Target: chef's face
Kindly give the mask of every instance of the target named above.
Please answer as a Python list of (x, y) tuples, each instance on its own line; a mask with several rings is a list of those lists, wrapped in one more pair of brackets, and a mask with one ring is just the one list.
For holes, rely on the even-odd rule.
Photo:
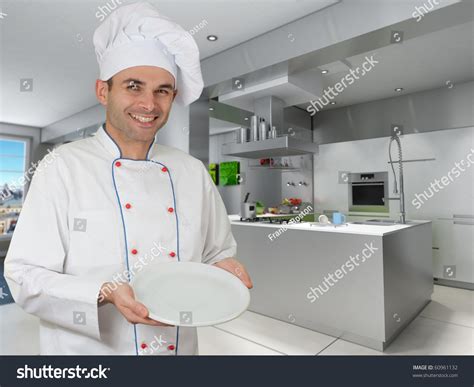
[(128, 141), (151, 142), (158, 130), (166, 124), (176, 93), (174, 89), (175, 79), (169, 72), (161, 68), (152, 66), (138, 66), (126, 69), (114, 75), (111, 82), (97, 81), (96, 88), (98, 99), (107, 108), (107, 122), (121, 133)]

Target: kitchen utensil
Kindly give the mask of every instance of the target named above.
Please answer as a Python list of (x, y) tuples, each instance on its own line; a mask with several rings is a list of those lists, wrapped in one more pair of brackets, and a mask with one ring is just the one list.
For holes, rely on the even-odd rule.
[(248, 200), (250, 193), (248, 192), (245, 197), (244, 201), (241, 205), (241, 210), (240, 215), (241, 219), (255, 219), (257, 214), (256, 213), (256, 204), (252, 202), (248, 202)]
[(259, 123), (258, 118), (259, 120), (258, 116), (254, 115), (252, 117), (251, 115), (250, 130), (250, 141), (258, 141), (258, 130), (259, 132), (258, 123)]
[(276, 127), (274, 126), (273, 126), (270, 133), (270, 137), (273, 139), (277, 137)]
[(247, 135), (248, 129), (246, 128), (240, 128), (235, 131), (236, 135), (236, 142), (239, 143), (244, 143), (248, 141), (248, 137)]
[(244, 203), (246, 203), (249, 197), (250, 193), (249, 191), (248, 194), (247, 192), (244, 200)]
[(241, 204), (241, 213), (240, 215), (242, 219), (255, 219), (256, 217), (256, 207), (255, 203), (251, 203), (245, 202)]
[(265, 120), (262, 118), (259, 124), (259, 140), (265, 140), (267, 137), (267, 126)]
[(149, 310), (149, 318), (171, 325), (189, 327), (206, 326), (211, 326), (229, 321), (239, 316), (248, 308), (250, 300), (250, 293), (238, 277), (220, 268), (206, 264), (194, 262), (172, 262), (154, 264), (137, 273), (131, 282), (137, 300), (144, 304)]

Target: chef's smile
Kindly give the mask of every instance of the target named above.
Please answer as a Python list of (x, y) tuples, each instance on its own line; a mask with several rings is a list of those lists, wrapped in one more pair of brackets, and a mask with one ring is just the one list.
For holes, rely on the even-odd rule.
[(140, 126), (143, 127), (149, 128), (154, 127), (154, 126), (158, 117), (160, 116), (156, 115), (151, 116), (149, 115), (145, 115), (130, 113), (128, 113), (129, 117)]

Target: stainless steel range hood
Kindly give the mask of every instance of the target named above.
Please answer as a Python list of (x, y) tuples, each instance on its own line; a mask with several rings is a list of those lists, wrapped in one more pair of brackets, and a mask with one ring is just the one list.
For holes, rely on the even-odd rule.
[(307, 154), (313, 154), (317, 152), (317, 144), (294, 138), (288, 135), (277, 137), (277, 138), (260, 141), (255, 141), (238, 144), (239, 143), (230, 143), (222, 145), (222, 154), (227, 155), (244, 158), (256, 159), (272, 157), (278, 157), (293, 156)]
[(286, 63), (266, 71), (262, 70), (239, 78), (244, 86), (241, 90), (230, 89), (231, 85), (227, 85), (220, 89), (217, 104), (228, 108), (220, 110), (239, 109), (251, 114), (247, 117), (247, 121), (242, 127), (248, 127), (252, 113), (264, 119), (269, 129), (275, 126), (277, 138), (241, 143), (229, 143), (222, 146), (222, 154), (236, 157), (253, 158), (279, 157), (312, 154), (317, 152), (317, 145), (313, 143), (312, 118), (306, 110), (292, 106), (313, 98), (321, 92), (321, 74), (309, 71), (291, 74)]
[[(247, 127), (251, 115), (255, 114), (260, 117), (264, 118), (268, 126), (277, 128), (277, 137), (263, 140), (240, 143), (234, 142), (222, 145), (221, 153), (224, 155), (246, 158), (258, 159), (259, 158), (292, 156), (317, 153), (318, 147), (313, 141), (312, 125), (311, 116), (305, 111), (299, 108), (290, 106), (285, 108), (282, 101), (275, 97), (264, 97), (255, 101), (253, 112), (245, 111), (247, 120), (242, 122), (239, 118), (241, 127)], [(211, 117), (227, 120), (222, 114), (230, 110), (238, 110), (238, 108), (228, 106), (224, 104), (212, 101), (213, 110), (211, 114)], [(237, 123), (235, 119), (232, 121)]]
[(259, 159), (257, 158), (279, 157), (292, 156), (316, 153), (318, 149), (317, 144), (313, 143), (311, 116), (304, 110), (294, 107), (284, 107), (284, 102), (276, 97), (269, 96), (258, 99), (254, 101), (254, 113), (258, 116), (264, 118), (269, 127), (275, 127), (277, 130), (277, 137), (268, 139), (241, 143), (227, 143), (222, 146), (222, 154), (237, 157)]

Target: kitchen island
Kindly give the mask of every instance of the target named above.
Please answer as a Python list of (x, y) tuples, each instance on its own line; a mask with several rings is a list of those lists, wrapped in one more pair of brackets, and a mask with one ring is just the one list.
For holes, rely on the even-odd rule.
[(231, 215), (232, 232), (238, 244), (237, 257), (247, 268), (253, 280), (252, 299), (248, 310), (383, 351), (390, 343), (418, 314), (430, 300), (433, 289), (433, 278), (431, 222), (419, 221), (404, 225), (381, 225), (349, 224), (338, 226), (322, 226), (315, 223), (299, 223), (291, 225), (266, 224), (255, 222), (241, 222), (238, 216)]

